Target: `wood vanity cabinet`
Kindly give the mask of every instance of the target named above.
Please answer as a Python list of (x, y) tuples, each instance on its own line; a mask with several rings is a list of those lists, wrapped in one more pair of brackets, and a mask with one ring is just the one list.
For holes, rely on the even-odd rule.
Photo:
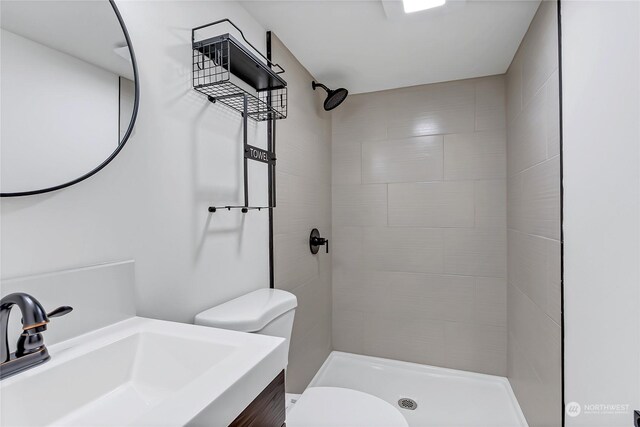
[(282, 427), (285, 422), (285, 374), (283, 369), (274, 379), (243, 411), (230, 425), (230, 427)]

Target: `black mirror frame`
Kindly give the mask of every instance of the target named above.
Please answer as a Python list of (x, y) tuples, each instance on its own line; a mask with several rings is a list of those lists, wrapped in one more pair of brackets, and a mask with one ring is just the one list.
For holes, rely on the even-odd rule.
[(123, 137), (118, 146), (109, 157), (91, 171), (69, 182), (44, 189), (10, 193), (0, 193), (0, 197), (16, 197), (34, 195), (46, 193), (62, 189), (78, 183), (92, 176), (101, 170), (115, 158), (120, 152), (128, 140), (132, 132), (137, 116), (139, 106), (140, 90), (140, 85), (136, 59), (128, 31), (121, 15), (116, 5), (114, 0), (108, 0), (117, 18), (125, 37), (130, 55), (133, 69), (135, 92), (135, 97), (131, 120), (126, 132)]

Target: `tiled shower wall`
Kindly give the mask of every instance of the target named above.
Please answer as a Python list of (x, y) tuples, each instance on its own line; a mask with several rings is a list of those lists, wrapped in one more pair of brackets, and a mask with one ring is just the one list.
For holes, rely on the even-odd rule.
[(277, 207), (274, 211), (275, 287), (289, 291), (296, 295), (298, 302), (292, 335), (287, 374), (287, 391), (301, 394), (332, 349), (331, 338), (332, 299), (331, 294), (331, 257), (322, 251), (315, 256), (310, 253), (308, 241), (311, 229), (315, 227), (321, 231), (323, 237), (331, 238), (331, 118), (322, 108), (322, 96), (310, 89), (312, 77), (274, 34), (272, 40), (273, 60), (285, 68), (288, 85), (288, 119), (277, 121), (276, 128), (278, 161), (277, 166)]
[(560, 217), (560, 157), (557, 4), (553, 1), (543, 1), (507, 73), (508, 227), (508, 377), (530, 426), (560, 426), (562, 410), (561, 382), (561, 282)]
[(506, 375), (506, 173), (505, 88), (504, 75), (350, 96), (332, 115), (333, 275), (333, 346), (337, 350), (501, 375)]

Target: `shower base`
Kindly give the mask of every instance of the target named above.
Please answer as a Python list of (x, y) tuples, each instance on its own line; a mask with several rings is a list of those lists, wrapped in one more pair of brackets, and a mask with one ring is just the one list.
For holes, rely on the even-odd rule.
[[(311, 382), (309, 387), (322, 386), (350, 388), (376, 396), (395, 406), (405, 417), (410, 427), (526, 427), (527, 424), (507, 379), (503, 377), (482, 374), (359, 355), (334, 351), (329, 356)], [(409, 399), (418, 405), (414, 409), (403, 409), (398, 405), (413, 406), (402, 399)]]

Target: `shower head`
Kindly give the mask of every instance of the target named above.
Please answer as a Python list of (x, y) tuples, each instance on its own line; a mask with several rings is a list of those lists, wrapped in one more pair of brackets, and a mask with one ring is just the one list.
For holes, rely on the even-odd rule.
[(318, 87), (323, 88), (327, 93), (327, 97), (324, 102), (324, 108), (326, 112), (332, 110), (341, 104), (346, 98), (348, 94), (348, 90), (344, 88), (340, 88), (332, 90), (320, 83), (313, 81), (312, 84), (313, 91)]

